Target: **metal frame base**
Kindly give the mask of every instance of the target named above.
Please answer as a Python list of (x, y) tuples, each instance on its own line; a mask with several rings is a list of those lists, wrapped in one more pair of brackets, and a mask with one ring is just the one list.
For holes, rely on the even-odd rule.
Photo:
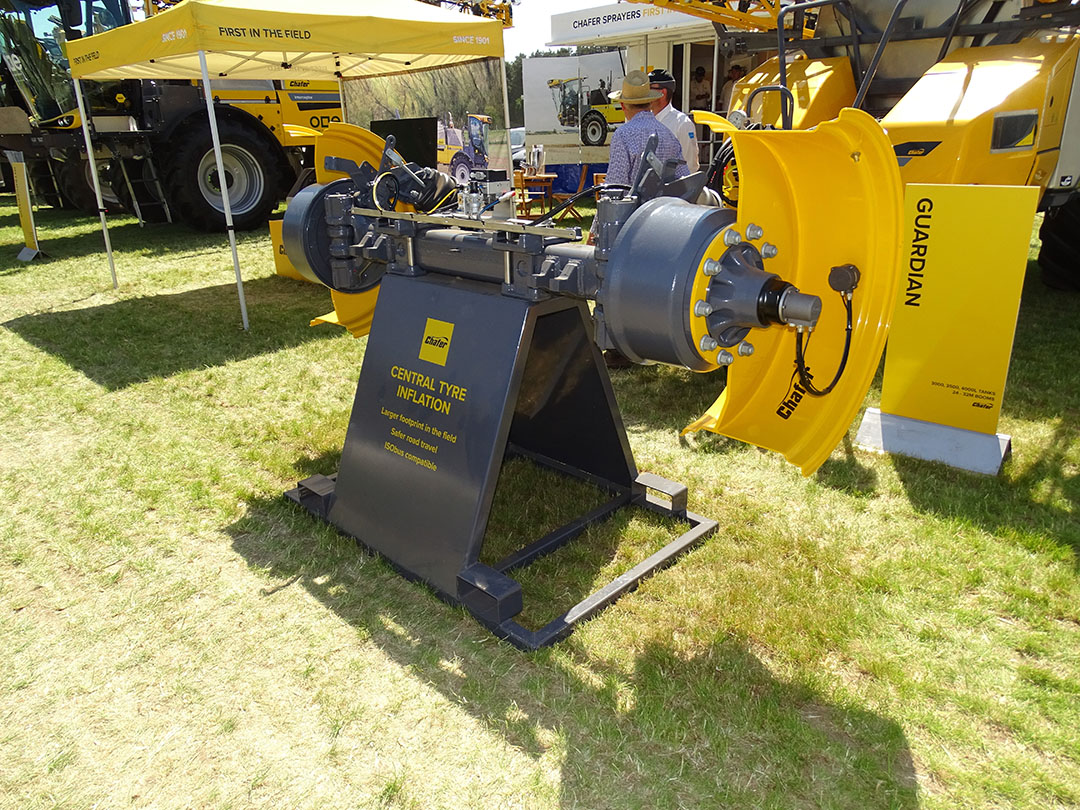
[[(650, 473), (640, 473), (635, 480), (633, 489), (609, 488), (613, 495), (608, 501), (510, 554), (492, 566), (477, 563), (461, 571), (458, 576), (462, 598), (457, 598), (436, 588), (437, 595), (447, 603), (466, 607), (475, 618), (497, 636), (524, 650), (531, 651), (556, 643), (570, 634), (576, 625), (591, 618), (653, 574), (673, 563), (676, 558), (707, 538), (717, 529), (717, 522), (687, 510), (687, 487)], [(506, 573), (526, 566), (564, 546), (578, 537), (590, 526), (609, 519), (621, 509), (636, 506), (688, 523), (690, 527), (677, 538), (537, 630), (529, 630), (511, 618), (523, 609), (521, 585)], [(298, 486), (283, 493), (288, 499), (326, 522), (333, 503), (337, 474), (330, 476), (316, 475), (299, 482)], [(523, 456), (540, 465), (580, 479), (598, 482), (560, 463), (511, 447), (507, 455)], [(421, 579), (355, 537), (359, 545), (388, 561), (397, 570), (409, 579)], [(670, 503), (652, 494), (648, 490), (654, 490), (668, 496)]]

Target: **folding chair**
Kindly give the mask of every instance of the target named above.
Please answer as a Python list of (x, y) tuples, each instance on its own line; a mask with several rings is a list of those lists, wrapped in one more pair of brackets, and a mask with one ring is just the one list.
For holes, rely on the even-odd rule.
[[(558, 205), (570, 199), (584, 190), (588, 174), (589, 164), (583, 164), (581, 167), (579, 185), (576, 194), (553, 194), (554, 205)], [(555, 217), (556, 221), (560, 221), (571, 215), (581, 220), (584, 216), (577, 210), (574, 205), (571, 205)]]

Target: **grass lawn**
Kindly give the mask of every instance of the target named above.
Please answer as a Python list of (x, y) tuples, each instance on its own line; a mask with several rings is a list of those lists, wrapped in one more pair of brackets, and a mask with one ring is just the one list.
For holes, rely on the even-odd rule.
[[(275, 277), (268, 235), (240, 235), (252, 331), (242, 333), (226, 240), (114, 218), (120, 290), (112, 291), (95, 219), (44, 209), (38, 223), (50, 260), (22, 266), (14, 200), (0, 196), (0, 504), (0, 807), (7, 808), (853, 808), (1063, 808), (1080, 806), (1080, 296), (1047, 291), (1030, 263), (1000, 430), (1013, 436), (1014, 456), (997, 479), (853, 449), (853, 429), (818, 473), (806, 479), (776, 455), (712, 435), (681, 442), (677, 431), (711, 404), (723, 380), (658, 366), (614, 373), (614, 384), (639, 467), (689, 485), (692, 510), (720, 521), (719, 533), (550, 650), (523, 654), (281, 498), (299, 477), (335, 470), (366, 342), (333, 327), (306, 325), (330, 306), (326, 290)], [(646, 513), (628, 513), (591, 532), (585, 548), (559, 551), (525, 579), (530, 620), (548, 619), (671, 534), (671, 526)], [(596, 495), (515, 462), (504, 474), (489, 535), (494, 546), (529, 540)]]

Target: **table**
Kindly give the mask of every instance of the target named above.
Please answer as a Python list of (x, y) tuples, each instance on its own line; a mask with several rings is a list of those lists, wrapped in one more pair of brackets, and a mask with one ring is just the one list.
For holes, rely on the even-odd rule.
[(523, 199), (519, 200), (519, 215), (532, 216), (531, 210), (533, 203), (539, 203), (541, 215), (546, 210), (550, 210), (553, 202), (552, 190), (554, 182), (559, 175), (544, 173), (546, 174), (521, 175), (521, 187)]

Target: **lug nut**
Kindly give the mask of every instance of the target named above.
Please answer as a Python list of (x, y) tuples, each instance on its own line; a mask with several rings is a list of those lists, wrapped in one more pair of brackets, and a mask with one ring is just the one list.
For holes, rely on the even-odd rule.
[(721, 268), (720, 262), (715, 259), (708, 259), (704, 262), (703, 271), (706, 276), (715, 276), (720, 272)]
[(777, 255), (778, 251), (776, 246), (770, 243), (764, 243), (762, 246), (761, 253), (762, 257), (768, 259), (773, 258)]
[(739, 356), (749, 356), (753, 355), (754, 351), (754, 346), (749, 343), (745, 341), (739, 344), (738, 351)]
[(722, 366), (727, 366), (732, 364), (735, 358), (729, 350), (721, 350), (717, 355), (717, 363)]
[(717, 341), (710, 336), (706, 335), (701, 338), (699, 345), (700, 349), (705, 352), (710, 352), (716, 350), (719, 345)]
[(762, 237), (763, 233), (763, 229), (759, 226), (755, 224), (748, 224), (746, 231), (747, 240), (756, 240)]
[(697, 316), (702, 317), (706, 317), (712, 314), (714, 308), (706, 301), (700, 300), (695, 303), (694, 314)]
[(742, 241), (742, 237), (739, 231), (738, 231), (733, 228), (728, 228), (724, 233), (723, 240), (725, 245), (731, 247), (740, 244)]

